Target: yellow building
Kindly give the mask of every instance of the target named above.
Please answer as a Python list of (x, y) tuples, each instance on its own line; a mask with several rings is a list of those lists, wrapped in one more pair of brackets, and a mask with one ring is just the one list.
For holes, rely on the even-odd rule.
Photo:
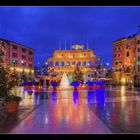
[(135, 37), (130, 37), (126, 38), (122, 38), (113, 42), (113, 69), (114, 67), (113, 72), (113, 79), (116, 84), (121, 84), (125, 85), (129, 83), (134, 83), (135, 67), (135, 58), (136, 60), (135, 52), (136, 44)]
[(94, 53), (93, 49), (84, 49), (84, 46), (82, 45), (73, 45), (71, 48), (71, 50), (55, 50), (53, 56), (48, 59), (47, 62), (49, 66), (50, 71), (52, 68), (54, 71), (55, 72), (61, 73), (65, 72), (69, 73), (73, 73), (77, 64), (78, 64), (79, 67), (82, 72), (85, 73), (89, 71), (90, 71), (91, 68), (89, 67), (95, 63), (95, 61), (99, 61), (100, 59), (100, 57), (97, 57)]

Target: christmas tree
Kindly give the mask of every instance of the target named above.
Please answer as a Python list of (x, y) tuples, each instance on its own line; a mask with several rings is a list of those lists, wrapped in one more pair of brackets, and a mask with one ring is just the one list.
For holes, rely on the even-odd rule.
[(78, 66), (78, 65), (77, 63), (76, 68), (73, 74), (73, 81), (83, 81), (83, 74), (80, 70)]
[(10, 90), (15, 87), (18, 83), (16, 75), (14, 72), (12, 72), (10, 68), (12, 66), (6, 66), (1, 58), (0, 59), (0, 98), (4, 98), (8, 97), (9, 93), (10, 95)]

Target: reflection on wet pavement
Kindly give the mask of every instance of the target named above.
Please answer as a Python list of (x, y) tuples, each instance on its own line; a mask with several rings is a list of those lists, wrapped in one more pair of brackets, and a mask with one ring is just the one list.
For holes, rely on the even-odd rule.
[(93, 90), (89, 91), (85, 90), (74, 91), (70, 90), (46, 91), (47, 90), (36, 92), (35, 91), (28, 93), (30, 92), (23, 90), (14, 93), (19, 95), (24, 98), (20, 105), (36, 105), (40, 104), (38, 108), (33, 112), (24, 120), (16, 127), (9, 133), (113, 133), (140, 133), (140, 120), (139, 116), (140, 116), (139, 102), (140, 100), (139, 91), (135, 89), (130, 91), (123, 87), (118, 88), (109, 88), (97, 90)]
[(130, 101), (132, 102), (124, 102), (126, 103), (118, 102), (114, 103), (110, 102), (111, 103), (106, 103), (104, 106), (100, 104), (93, 104), (92, 103), (91, 108), (104, 123), (110, 128), (113, 133), (140, 133), (140, 107), (139, 109), (140, 103), (135, 101)]

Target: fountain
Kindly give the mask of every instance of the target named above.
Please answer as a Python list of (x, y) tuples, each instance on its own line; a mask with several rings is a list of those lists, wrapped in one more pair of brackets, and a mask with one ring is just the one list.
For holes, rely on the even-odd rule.
[(69, 89), (70, 88), (70, 84), (66, 73), (64, 71), (60, 84), (60, 89)]

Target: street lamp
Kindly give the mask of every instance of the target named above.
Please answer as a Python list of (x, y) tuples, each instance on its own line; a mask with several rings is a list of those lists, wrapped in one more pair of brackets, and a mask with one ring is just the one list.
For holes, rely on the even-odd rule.
[(21, 61), (22, 65), (24, 62), (22, 59)]
[(106, 65), (109, 66), (109, 63), (107, 61)]

